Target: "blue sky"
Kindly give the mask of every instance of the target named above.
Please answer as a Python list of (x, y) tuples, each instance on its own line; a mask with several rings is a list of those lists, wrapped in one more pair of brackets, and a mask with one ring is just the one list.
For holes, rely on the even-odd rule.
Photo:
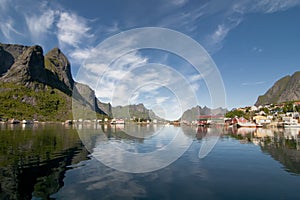
[[(210, 1), (192, 0), (161, 0), (147, 1), (143, 0), (75, 1), (61, 0), (63, 1), (0, 0), (0, 42), (30, 45), (38, 44), (43, 46), (45, 53), (54, 47), (59, 47), (67, 55), (71, 62), (73, 75), (76, 77), (79, 68), (99, 43), (114, 35), (134, 28), (149, 27), (160, 27), (172, 29), (187, 35), (202, 45), (212, 58), (220, 73), (226, 93), (226, 104), (229, 109), (242, 106), (253, 105), (259, 95), (264, 93), (281, 77), (292, 74), (300, 68), (300, 0), (234, 0), (228, 1), (214, 0)], [(154, 62), (173, 67), (177, 71), (184, 66), (192, 70), (188, 64), (177, 56), (166, 52), (155, 50), (142, 50), (130, 53), (116, 62), (125, 66), (144, 65)], [(189, 80), (193, 79), (191, 87), (198, 96), (197, 104), (211, 106), (211, 103), (204, 76), (199, 78), (191, 71), (181, 72)], [(152, 102), (146, 102), (147, 106), (159, 107), (161, 111), (171, 109), (163, 106), (163, 102), (170, 103), (173, 95), (165, 89), (156, 87), (156, 93), (147, 95), (153, 97)], [(96, 89), (97, 96), (104, 101), (113, 101), (103, 97), (116, 87), (112, 85), (106, 88)], [(117, 102), (114, 104), (138, 103), (138, 101), (146, 101), (145, 94), (141, 92), (139, 97), (131, 93), (131, 99), (124, 102)], [(176, 118), (179, 114), (166, 113), (169, 118)], [(137, 69), (135, 72), (137, 76), (146, 71)], [(114, 73), (115, 81), (121, 76)], [(122, 81), (126, 80), (126, 76), (122, 76)], [(123, 96), (121, 91), (118, 98)], [(89, 79), (83, 82), (89, 83)]]

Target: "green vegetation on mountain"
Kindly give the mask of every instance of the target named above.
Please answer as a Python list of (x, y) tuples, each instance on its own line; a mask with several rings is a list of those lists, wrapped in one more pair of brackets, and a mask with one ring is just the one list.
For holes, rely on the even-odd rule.
[(112, 108), (112, 114), (114, 118), (132, 119), (136, 121), (143, 121), (156, 119), (158, 120), (162, 120), (160, 117), (156, 116), (156, 115), (153, 111), (146, 108), (145, 107), (143, 104), (139, 104), (135, 105), (119, 106), (117, 106)]
[[(56, 89), (47, 89), (41, 88), (34, 90), (23, 85), (18, 85), (10, 83), (1, 83), (0, 102), (0, 117), (3, 118), (31, 119), (35, 118), (44, 121), (57, 121), (61, 119), (68, 118), (72, 118), (71, 113), (70, 100), (67, 95), (60, 91)], [(37, 87), (42, 87), (37, 82)]]
[(225, 114), (225, 117), (229, 118), (240, 117), (244, 117), (244, 118), (248, 119), (250, 118), (248, 114), (248, 116), (246, 116), (246, 113), (240, 110), (235, 109), (235, 110), (230, 111)]
[[(86, 113), (93, 113), (93, 116), (102, 118), (111, 115), (111, 105), (100, 102), (95, 96), (95, 92), (92, 89), (85, 85), (74, 81), (71, 74), (71, 67), (69, 62), (65, 55), (57, 48), (51, 49), (44, 57), (43, 50), (40, 46), (28, 46), (5, 44), (0, 44), (0, 118), (35, 119), (42, 121), (63, 121), (67, 119), (72, 119), (74, 113), (72, 113), (72, 102), (77, 111), (83, 112), (80, 116), (85, 116)], [(101, 108), (105, 110), (104, 112)]]

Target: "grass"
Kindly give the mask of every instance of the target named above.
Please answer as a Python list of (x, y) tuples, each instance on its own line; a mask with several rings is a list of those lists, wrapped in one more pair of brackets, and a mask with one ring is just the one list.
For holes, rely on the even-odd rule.
[(56, 89), (46, 87), (42, 84), (38, 83), (33, 83), (35, 88), (27, 87), (22, 85), (18, 85), (10, 83), (0, 83), (0, 117), (3, 118), (31, 119), (36, 119), (42, 121), (59, 121), (67, 119), (71, 117), (71, 98), (62, 92)]

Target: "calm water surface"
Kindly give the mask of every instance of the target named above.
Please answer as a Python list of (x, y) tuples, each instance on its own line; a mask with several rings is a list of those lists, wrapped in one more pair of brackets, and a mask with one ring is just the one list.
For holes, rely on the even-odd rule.
[[(275, 130), (267, 129), (237, 129), (158, 126), (145, 126), (131, 125), (112, 127), (92, 124), (88, 125), (64, 126), (59, 124), (45, 125), (2, 125), (0, 127), (0, 199), (300, 199), (300, 155), (298, 139), (300, 129)], [(150, 152), (165, 146), (174, 138), (174, 134), (182, 134), (185, 141), (190, 141), (191, 145), (180, 158), (170, 165), (157, 171), (146, 173), (125, 173), (107, 167), (92, 156), (92, 152), (98, 152), (105, 144), (112, 143), (130, 152)], [(199, 159), (199, 151), (203, 143), (218, 132), (222, 134), (211, 152), (203, 159)], [(112, 152), (106, 156), (117, 159), (118, 155)], [(79, 138), (77, 129), (82, 131)], [(177, 148), (181, 148), (180, 143)]]

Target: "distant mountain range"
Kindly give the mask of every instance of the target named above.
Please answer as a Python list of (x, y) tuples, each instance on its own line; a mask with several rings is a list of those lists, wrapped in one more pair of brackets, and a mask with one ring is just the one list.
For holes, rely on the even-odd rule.
[[(0, 44), (0, 118), (34, 119), (42, 121), (62, 121), (73, 118), (74, 110), (76, 111), (76, 116), (89, 117), (94, 117), (96, 112), (97, 117), (103, 117), (135, 119), (151, 119), (164, 120), (156, 115), (153, 111), (148, 109), (142, 104), (112, 107), (109, 103), (103, 103), (97, 99), (93, 90), (88, 86), (74, 81), (71, 72), (71, 66), (69, 61), (60, 49), (56, 48), (51, 50), (44, 55), (42, 47), (38, 46), (28, 46), (13, 44)], [(191, 121), (195, 120), (198, 115), (216, 115), (226, 113), (225, 109), (211, 109), (204, 107), (197, 106), (184, 112), (181, 118)]]
[(164, 120), (156, 115), (152, 110), (148, 109), (141, 103), (140, 104), (134, 105), (121, 106), (117, 106), (112, 108), (112, 116), (115, 118), (131, 119), (140, 120), (155, 120), (153, 119), (160, 120)]
[(195, 107), (194, 107), (185, 111), (182, 115), (181, 120), (189, 121), (190, 122), (195, 120), (201, 115), (212, 115), (216, 116), (221, 115), (223, 116), (228, 110), (227, 109), (219, 108), (215, 109), (211, 109), (205, 106), (202, 108), (201, 106), (197, 106)]
[(52, 49), (44, 56), (42, 47), (38, 46), (28, 46), (8, 44), (0, 44), (0, 118), (6, 118), (31, 119), (33, 118), (44, 121), (60, 121), (72, 118), (72, 96), (73, 94), (75, 104), (80, 110), (91, 111), (103, 116), (111, 116), (111, 105), (100, 102), (95, 96), (95, 92), (86, 85), (74, 81), (72, 77), (70, 63), (64, 54), (57, 48)]
[(289, 101), (295, 101), (300, 100), (300, 71), (297, 71), (299, 72), (295, 72), (292, 76), (286, 76), (277, 81), (264, 95), (259, 96), (255, 104), (257, 106), (266, 104), (286, 102)]

